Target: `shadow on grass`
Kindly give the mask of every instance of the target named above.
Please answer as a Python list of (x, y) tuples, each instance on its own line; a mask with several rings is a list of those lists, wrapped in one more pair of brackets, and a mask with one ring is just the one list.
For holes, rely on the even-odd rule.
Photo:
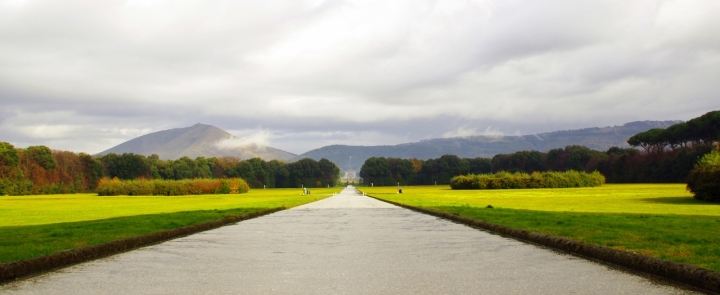
[(684, 197), (667, 197), (651, 198), (647, 198), (641, 199), (642, 202), (662, 204), (679, 205), (720, 205), (720, 203), (709, 202), (704, 200), (700, 200), (690, 197), (682, 196)]
[(0, 227), (0, 263), (37, 257), (75, 248), (94, 245), (141, 235), (198, 224), (221, 219), (230, 216), (236, 216), (271, 208), (237, 208), (226, 210), (210, 210), (192, 211), (119, 217), (97, 220), (51, 224), (23, 226)]

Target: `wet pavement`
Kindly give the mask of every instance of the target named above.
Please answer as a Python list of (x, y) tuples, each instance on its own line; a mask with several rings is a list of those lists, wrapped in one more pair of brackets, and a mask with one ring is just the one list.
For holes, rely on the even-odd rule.
[(458, 224), (398, 207), (357, 194), (354, 189), (346, 189), (339, 195), (313, 203), (232, 225), (59, 270), (54, 272), (0, 286), (1, 294), (418, 294), (693, 294), (687, 290), (656, 283), (645, 278), (619, 271), (600, 264), (498, 236)]

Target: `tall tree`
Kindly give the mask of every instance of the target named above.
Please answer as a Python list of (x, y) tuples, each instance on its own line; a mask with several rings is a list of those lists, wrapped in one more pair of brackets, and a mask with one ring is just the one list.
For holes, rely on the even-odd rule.
[(17, 168), (20, 162), (20, 157), (17, 151), (14, 146), (6, 142), (0, 142), (0, 178), (4, 178), (8, 176), (11, 172)]
[(382, 157), (371, 157), (365, 161), (360, 170), (360, 176), (365, 184), (369, 184), (381, 186), (386, 185), (393, 185), (395, 181), (392, 179), (392, 175), (389, 162), (386, 158)]

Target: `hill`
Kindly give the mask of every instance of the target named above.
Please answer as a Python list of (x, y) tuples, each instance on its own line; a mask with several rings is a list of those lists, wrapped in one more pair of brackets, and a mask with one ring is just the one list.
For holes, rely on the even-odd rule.
[(621, 126), (601, 127), (559, 131), (539, 134), (519, 136), (479, 136), (431, 139), (418, 142), (394, 145), (376, 146), (360, 146), (332, 145), (310, 151), (289, 160), (292, 161), (303, 158), (321, 159), (326, 158), (335, 163), (345, 171), (358, 171), (366, 159), (375, 156), (424, 159), (437, 158), (446, 154), (452, 154), (463, 158), (492, 157), (497, 154), (507, 154), (522, 150), (535, 150), (544, 152), (554, 148), (563, 148), (569, 145), (580, 145), (603, 151), (613, 146), (624, 147), (629, 147), (626, 141), (635, 134), (654, 128), (665, 128), (681, 121), (640, 121), (627, 123)]
[(243, 159), (259, 157), (267, 161), (272, 160), (287, 160), (297, 155), (270, 147), (255, 144), (237, 145), (227, 145), (240, 139), (223, 130), (213, 126), (198, 123), (190, 127), (182, 128), (176, 128), (152, 133), (135, 138), (100, 153), (101, 156), (110, 153), (132, 153), (146, 155), (156, 154), (162, 159), (175, 159), (186, 156), (194, 159), (199, 156), (212, 157), (234, 156)]

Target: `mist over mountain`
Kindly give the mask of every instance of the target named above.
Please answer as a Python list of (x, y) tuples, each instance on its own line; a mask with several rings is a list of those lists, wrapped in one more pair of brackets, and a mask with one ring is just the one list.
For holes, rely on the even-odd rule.
[(190, 127), (178, 128), (155, 132), (138, 137), (99, 153), (103, 155), (110, 153), (133, 153), (148, 156), (155, 153), (162, 159), (175, 159), (186, 156), (194, 159), (199, 156), (208, 157), (216, 157), (231, 156), (246, 159), (257, 157), (267, 160), (289, 160), (297, 155), (285, 151), (255, 143), (246, 142), (219, 128), (213, 126), (198, 123)]
[(639, 121), (627, 123), (621, 126), (601, 127), (558, 131), (531, 135), (517, 136), (477, 136), (433, 139), (417, 142), (394, 145), (372, 146), (360, 146), (332, 145), (309, 151), (291, 159), (292, 161), (303, 158), (311, 158), (317, 160), (325, 158), (335, 163), (344, 171), (358, 171), (366, 159), (373, 157), (415, 158), (424, 159), (438, 158), (443, 155), (452, 154), (464, 158), (486, 157), (490, 158), (497, 154), (507, 154), (522, 150), (535, 150), (544, 152), (554, 148), (563, 148), (569, 145), (579, 145), (598, 150), (604, 151), (613, 146), (622, 147), (629, 147), (626, 141), (635, 134), (654, 128), (665, 128), (682, 121)]

